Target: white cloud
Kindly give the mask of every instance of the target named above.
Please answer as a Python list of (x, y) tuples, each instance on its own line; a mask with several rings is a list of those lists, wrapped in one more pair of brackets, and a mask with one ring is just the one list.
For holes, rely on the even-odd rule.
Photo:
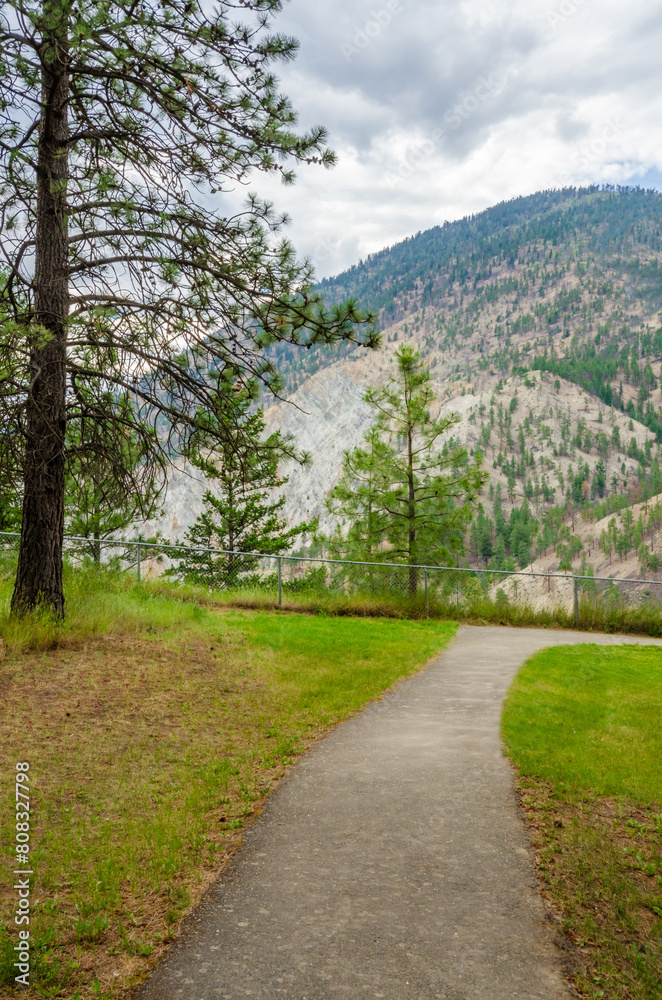
[(299, 111), (303, 128), (321, 122), (327, 125), (340, 160), (336, 169), (301, 168), (295, 188), (284, 188), (269, 179), (255, 177), (255, 189), (293, 217), (289, 235), (300, 252), (314, 257), (320, 276), (334, 273), (368, 254), (417, 231), (513, 197), (566, 183), (636, 181), (657, 186), (662, 178), (662, 11), (652, 11), (648, 0), (525, 0), (388, 0), (326, 0), (292, 0), (273, 26), (300, 39), (302, 48), (294, 65), (281, 68), (282, 87)]

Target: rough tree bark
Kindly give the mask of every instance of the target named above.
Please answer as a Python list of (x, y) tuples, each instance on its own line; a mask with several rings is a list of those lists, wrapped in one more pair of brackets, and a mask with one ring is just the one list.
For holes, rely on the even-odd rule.
[(40, 54), (42, 67), (42, 106), (39, 137), (37, 215), (35, 258), (33, 323), (31, 330), (33, 342), (30, 354), (30, 385), (25, 412), (26, 436), (23, 515), (17, 575), (11, 609), (25, 611), (40, 606), (50, 607), (57, 616), (64, 615), (62, 570), (65, 476), (66, 377), (65, 372), (66, 330), (69, 305), (67, 229), (68, 123), (68, 0), (51, 0), (43, 6), (43, 42)]

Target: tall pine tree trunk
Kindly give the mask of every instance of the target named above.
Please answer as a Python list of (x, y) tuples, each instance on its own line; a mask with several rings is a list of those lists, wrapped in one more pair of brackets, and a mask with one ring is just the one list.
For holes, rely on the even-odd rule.
[(418, 571), (415, 566), (416, 561), (416, 500), (414, 486), (412, 429), (411, 424), (408, 429), (408, 538), (409, 572), (409, 590), (410, 596), (415, 596), (417, 592), (417, 579)]
[(23, 515), (18, 566), (12, 608), (22, 612), (43, 604), (60, 617), (64, 614), (62, 573), (65, 473), (66, 326), (69, 308), (67, 260), (68, 95), (68, 24), (69, 0), (48, 0), (43, 4), (42, 89), (42, 106), (39, 136), (33, 325), (31, 329), (30, 386), (26, 406), (26, 434)]

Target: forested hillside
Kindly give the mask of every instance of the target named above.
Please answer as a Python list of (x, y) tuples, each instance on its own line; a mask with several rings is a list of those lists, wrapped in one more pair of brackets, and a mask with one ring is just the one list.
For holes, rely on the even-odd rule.
[[(360, 445), (372, 418), (362, 398), (367, 387), (380, 385), (393, 369), (393, 352), (405, 342), (418, 349), (431, 370), (439, 413), (457, 413), (461, 419), (454, 435), (470, 455), (481, 454), (491, 479), (481, 498), (482, 510), (466, 540), (469, 563), (507, 569), (535, 564), (544, 569), (583, 566), (613, 572), (656, 571), (662, 548), (657, 516), (652, 522), (647, 500), (661, 491), (662, 399), (660, 384), (662, 361), (662, 237), (662, 196), (652, 191), (592, 189), (542, 193), (500, 205), (475, 217), (431, 229), (369, 258), (321, 286), (330, 303), (352, 296), (376, 312), (384, 343), (378, 352), (357, 348), (271, 349), (282, 375), (288, 400), (267, 410), (267, 426), (290, 432), (313, 460), (310, 465), (289, 467), (285, 514), (292, 525), (319, 515), (323, 532), (333, 528), (324, 502), (340, 475), (344, 451)], [(188, 484), (164, 531), (175, 534), (175, 522), (185, 525), (194, 506)], [(623, 512), (631, 507), (637, 511), (633, 525)]]
[[(382, 314), (383, 325), (389, 325), (410, 312), (412, 305), (442, 305), (453, 291), (469, 293), (479, 288), (484, 292), (496, 269), (508, 264), (513, 269), (518, 262), (543, 266), (555, 258), (564, 259), (590, 254), (595, 256), (597, 263), (627, 269), (633, 262), (662, 249), (658, 228), (662, 214), (662, 200), (656, 192), (628, 189), (605, 190), (597, 188), (544, 192), (506, 202), (477, 215), (420, 233), (393, 247), (381, 251), (342, 274), (320, 284), (331, 302), (354, 296)], [(653, 293), (662, 291), (658, 275), (639, 275)], [(553, 284), (553, 271), (548, 270), (546, 284)]]
[[(579, 561), (637, 560), (637, 567), (657, 568), (657, 544), (646, 512), (636, 528), (624, 526), (618, 510), (660, 492), (662, 308), (662, 196), (650, 190), (594, 188), (545, 192), (503, 204), (471, 218), (429, 230), (373, 256), (321, 286), (329, 303), (353, 296), (377, 313), (384, 344), (380, 353), (350, 348), (282, 354), (278, 357), (289, 395), (302, 411), (277, 407), (270, 418), (292, 428), (316, 459), (311, 469), (293, 472), (289, 504), (293, 517), (300, 511), (323, 513), (325, 496), (339, 470), (342, 450), (359, 444), (368, 419), (360, 401), (364, 386), (379, 384), (389, 370), (394, 349), (404, 341), (418, 348), (432, 371), (441, 411), (457, 411), (462, 419), (456, 436), (470, 454), (481, 453), (491, 476), (480, 515), (467, 542), (470, 562), (501, 568), (530, 565), (533, 559), (546, 559), (545, 568), (574, 565)], [(582, 527), (609, 514), (617, 519), (601, 543)]]
[[(480, 370), (504, 374), (543, 367), (595, 393), (611, 406), (613, 389), (624, 385), (623, 401), (650, 415), (648, 390), (653, 389), (650, 362), (662, 356), (662, 336), (656, 336), (657, 313), (662, 303), (662, 196), (650, 190), (589, 188), (544, 192), (502, 204), (478, 215), (428, 230), (374, 255), (335, 278), (319, 284), (330, 304), (353, 297), (378, 314), (378, 323), (388, 340), (419, 334), (423, 351), (437, 359), (467, 352), (480, 360)], [(290, 390), (310, 374), (352, 352), (347, 346), (337, 353), (322, 349), (303, 353), (291, 347), (275, 352)], [(458, 356), (460, 380), (464, 373)]]

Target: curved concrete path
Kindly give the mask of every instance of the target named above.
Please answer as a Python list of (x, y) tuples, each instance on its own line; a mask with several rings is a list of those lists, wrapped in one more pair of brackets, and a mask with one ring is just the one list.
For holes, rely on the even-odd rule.
[(502, 698), (519, 665), (536, 650), (554, 645), (583, 642), (614, 644), (647, 640), (534, 630), (461, 627), (453, 644), (421, 674), (405, 682), (330, 733), (301, 760), (271, 798), (229, 866), (189, 920), (179, 941), (139, 992), (139, 1000), (242, 1000), (247, 997), (292, 1000), (383, 998), (389, 1000), (559, 1000), (570, 996), (538, 892), (526, 831), (518, 814), (511, 771), (500, 750), (499, 727)]

